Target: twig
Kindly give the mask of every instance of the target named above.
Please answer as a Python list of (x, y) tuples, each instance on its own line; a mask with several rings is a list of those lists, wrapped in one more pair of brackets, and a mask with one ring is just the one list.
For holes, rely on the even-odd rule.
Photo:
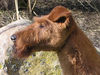
[(32, 7), (32, 10), (35, 15), (38, 16), (38, 14), (36, 14), (36, 11), (35, 13), (34, 8), (37, 2), (37, 0), (34, 0), (34, 3)]
[(12, 23), (13, 21), (13, 16), (12, 18), (11, 14), (8, 14), (11, 20)]
[(86, 0), (87, 4), (96, 11), (99, 12), (97, 8), (96, 7), (96, 6), (91, 5), (90, 2), (89, 2)]
[(83, 3), (79, 0), (78, 1), (84, 8), (88, 9), (89, 8), (85, 7)]
[(17, 20), (19, 20), (19, 16), (18, 5), (18, 0), (15, 0), (15, 4), (16, 12)]
[(34, 10), (33, 13), (37, 16), (38, 16)]
[(34, 0), (34, 3), (32, 9), (33, 10), (37, 2), (37, 0)]
[(31, 2), (32, 1), (28, 0), (28, 2), (29, 14), (33, 13), (32, 12), (31, 6)]

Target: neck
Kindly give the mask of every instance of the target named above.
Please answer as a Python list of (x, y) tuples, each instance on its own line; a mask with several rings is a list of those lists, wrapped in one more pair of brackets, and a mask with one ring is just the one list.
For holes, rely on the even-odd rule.
[(64, 47), (63, 48), (63, 49), (58, 52), (59, 62), (60, 60), (61, 65), (64, 75), (100, 75), (100, 70), (99, 72), (100, 68), (100, 57), (97, 53), (96, 50), (90, 41), (82, 31), (76, 26), (75, 31), (72, 32), (69, 38), (66, 42)]

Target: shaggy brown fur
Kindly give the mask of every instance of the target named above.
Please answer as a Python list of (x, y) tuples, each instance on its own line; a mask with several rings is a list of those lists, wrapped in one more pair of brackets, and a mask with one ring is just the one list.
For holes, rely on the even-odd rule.
[(100, 75), (100, 56), (97, 54), (96, 49), (95, 49), (90, 41), (82, 31), (83, 30), (80, 30), (73, 19), (70, 11), (64, 7), (62, 6), (57, 6), (52, 10), (50, 14), (40, 17), (34, 17), (34, 23), (23, 30), (18, 32), (14, 34), (16, 37), (16, 39), (14, 39), (14, 43), (15, 49), (14, 53), (15, 57), (20, 58), (28, 57), (32, 52), (41, 51), (39, 50), (52, 51), (56, 51), (58, 55), (61, 65), (61, 66), (63, 70), (63, 74), (66, 75)]

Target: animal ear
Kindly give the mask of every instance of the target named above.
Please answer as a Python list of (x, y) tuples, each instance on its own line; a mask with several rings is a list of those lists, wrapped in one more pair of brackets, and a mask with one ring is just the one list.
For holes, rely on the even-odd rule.
[(33, 21), (37, 21), (39, 18), (40, 17), (33, 17)]
[(54, 22), (59, 23), (66, 23), (68, 21), (68, 17), (72, 14), (71, 13), (69, 10), (62, 6), (56, 6), (50, 13), (48, 17), (48, 19)]

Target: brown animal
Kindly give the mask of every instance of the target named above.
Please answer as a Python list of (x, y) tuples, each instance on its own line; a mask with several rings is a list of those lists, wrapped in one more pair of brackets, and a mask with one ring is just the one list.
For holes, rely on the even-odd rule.
[(39, 17), (34, 17), (34, 23), (23, 30), (18, 32), (11, 36), (11, 38), (14, 42), (15, 49), (14, 54), (15, 57), (19, 58), (23, 58), (27, 57), (33, 52), (44, 50), (47, 51), (56, 51), (58, 55), (61, 65), (63, 72), (64, 75), (100, 75), (100, 57), (97, 53), (96, 50), (90, 41), (80, 28), (77, 26), (73, 18), (72, 17), (71, 13), (69, 10), (62, 6), (57, 6), (47, 15)]

